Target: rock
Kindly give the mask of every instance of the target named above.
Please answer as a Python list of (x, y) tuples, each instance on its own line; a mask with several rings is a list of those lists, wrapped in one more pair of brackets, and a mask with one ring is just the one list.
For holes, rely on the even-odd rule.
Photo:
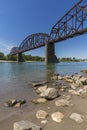
[(43, 129), (39, 127), (41, 126), (38, 126), (35, 124), (25, 120), (21, 120), (23, 121), (15, 122), (13, 126), (14, 128), (14, 130), (41, 130)]
[(64, 76), (63, 77), (64, 80), (68, 79), (72, 79), (72, 76), (68, 75)]
[(71, 86), (70, 87), (75, 90), (76, 89), (76, 85), (77, 84), (73, 83), (69, 85)]
[(87, 90), (83, 88), (84, 89), (79, 89), (78, 92), (82, 95), (86, 94), (87, 92)]
[(63, 95), (64, 99), (69, 100), (71, 99), (71, 96), (69, 95)]
[(48, 89), (47, 85), (43, 86), (42, 86), (37, 89), (36, 92), (39, 94), (45, 91), (46, 91), (47, 87)]
[(63, 80), (63, 77), (59, 75), (58, 78), (58, 80)]
[(87, 73), (87, 70), (81, 70), (81, 72), (86, 73)]
[(59, 123), (62, 122), (63, 117), (64, 119), (64, 114), (60, 112), (56, 112), (51, 115), (52, 120)]
[(9, 107), (19, 107), (27, 102), (25, 101), (27, 100), (20, 100), (18, 101), (14, 99), (11, 99), (7, 101), (2, 105)]
[(32, 86), (35, 87), (42, 86), (42, 84), (40, 83), (32, 83)]
[(68, 106), (72, 105), (69, 100), (64, 99), (60, 99), (60, 100), (55, 101), (55, 105), (58, 106), (64, 106), (62, 107), (67, 106)]
[(76, 75), (74, 75), (72, 79), (75, 81), (80, 79), (82, 76), (78, 74)]
[(55, 75), (50, 78), (53, 80), (58, 80), (58, 76), (55, 76)]
[(61, 92), (65, 92), (67, 88), (67, 86), (61, 86), (60, 89)]
[(55, 98), (59, 96), (58, 90), (54, 88), (47, 88), (45, 91), (40, 94), (40, 96), (49, 100), (55, 99)]
[(49, 122), (47, 120), (43, 120), (42, 119), (41, 124), (47, 124)]
[(83, 84), (82, 83), (80, 79), (75, 81), (77, 87), (82, 87)]
[(73, 95), (75, 95), (80, 96), (81, 94), (80, 95), (79, 91), (72, 90), (68, 90), (68, 92), (69, 92)]
[(21, 106), (22, 105), (18, 102), (14, 107), (16, 108), (20, 108)]
[(32, 100), (33, 103), (38, 104), (47, 102), (48, 101), (44, 98), (40, 98)]
[(87, 85), (87, 78), (83, 77), (79, 79), (80, 81), (83, 85)]
[(40, 110), (38, 112), (37, 110), (36, 117), (38, 119), (46, 119), (49, 115), (46, 111)]
[(77, 122), (78, 123), (82, 123), (83, 121), (84, 116), (80, 114), (76, 113), (72, 113), (70, 116), (70, 120), (71, 119)]
[(13, 99), (11, 100), (9, 101), (11, 101), (13, 106), (17, 103), (17, 100)]
[(3, 104), (5, 105), (3, 106), (12, 107), (17, 103), (17, 100), (13, 99), (11, 99), (7, 101)]
[(66, 82), (72, 83), (74, 81), (71, 79), (65, 79)]

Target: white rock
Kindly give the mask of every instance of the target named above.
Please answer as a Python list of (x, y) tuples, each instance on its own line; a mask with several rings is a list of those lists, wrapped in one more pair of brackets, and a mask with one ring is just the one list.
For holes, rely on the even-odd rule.
[(84, 116), (80, 114), (76, 113), (72, 113), (70, 117), (70, 119), (71, 119), (77, 122), (78, 123), (82, 123), (83, 121)]
[(44, 98), (40, 98), (36, 99), (33, 99), (32, 102), (36, 104), (43, 103), (45, 103), (47, 100)]
[(36, 117), (38, 119), (46, 119), (49, 114), (45, 111), (41, 110), (39, 110), (38, 112), (37, 110)]
[(73, 83), (69, 85), (71, 86), (71, 88), (75, 90), (77, 86), (75, 85), (77, 84)]
[(25, 120), (25, 122), (23, 119), (22, 121), (16, 122), (15, 121), (13, 128), (14, 126), (14, 130), (42, 130), (39, 126), (35, 125), (35, 124)]
[(58, 76), (58, 80), (62, 80), (64, 78), (62, 76)]
[(68, 92), (69, 92), (73, 95), (81, 96), (79, 95), (81, 95), (78, 91), (72, 90), (68, 90)]
[(52, 100), (50, 99), (54, 99), (59, 96), (58, 90), (54, 88), (47, 88), (46, 91), (43, 92), (39, 95), (44, 98), (48, 99)]
[(42, 119), (41, 124), (47, 124), (49, 122), (47, 120), (43, 120)]
[(47, 87), (48, 88), (46, 84), (45, 86), (43, 86), (39, 87), (36, 91), (37, 93), (41, 93), (45, 91), (46, 91)]
[(77, 87), (82, 87), (83, 84), (82, 83), (80, 80), (81, 79), (75, 81)]
[(64, 119), (64, 114), (60, 112), (56, 112), (51, 115), (52, 120), (59, 123), (62, 122), (63, 117)]
[(71, 102), (65, 99), (61, 99), (56, 101), (55, 100), (55, 105), (58, 106), (67, 106), (72, 105), (69, 103)]

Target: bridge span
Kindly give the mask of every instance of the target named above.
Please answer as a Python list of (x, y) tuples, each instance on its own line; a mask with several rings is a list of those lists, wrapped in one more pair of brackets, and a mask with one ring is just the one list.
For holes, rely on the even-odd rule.
[(34, 49), (44, 46), (46, 46), (46, 53), (45, 62), (48, 63), (53, 63), (58, 62), (57, 57), (55, 55), (55, 48), (54, 43), (62, 41), (67, 39), (70, 38), (87, 33), (87, 0), (79, 0), (79, 2), (74, 5), (58, 22), (53, 26), (50, 32), (50, 34), (42, 33), (38, 33), (30, 35), (24, 39), (20, 45), (18, 46), (20, 47), (13, 47), (11, 50), (11, 54), (17, 54), (18, 56), (18, 62), (19, 62), (23, 61), (22, 54), (24, 52)]

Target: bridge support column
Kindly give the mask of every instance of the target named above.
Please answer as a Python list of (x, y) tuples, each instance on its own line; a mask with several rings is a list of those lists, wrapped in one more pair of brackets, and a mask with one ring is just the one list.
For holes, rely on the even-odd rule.
[(24, 60), (22, 54), (23, 53), (18, 53), (17, 56), (17, 61), (20, 62), (24, 62)]
[(46, 53), (45, 62), (48, 63), (57, 63), (58, 61), (58, 60), (55, 54), (55, 48), (54, 43), (48, 43), (50, 44), (46, 44)]

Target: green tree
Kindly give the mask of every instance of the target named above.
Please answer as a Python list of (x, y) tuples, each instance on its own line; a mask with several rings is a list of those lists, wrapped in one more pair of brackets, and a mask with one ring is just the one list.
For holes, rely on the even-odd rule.
[(6, 57), (7, 61), (8, 60), (16, 61), (17, 60), (17, 56), (16, 55), (8, 54)]
[(4, 60), (5, 58), (4, 53), (0, 52), (0, 60)]

